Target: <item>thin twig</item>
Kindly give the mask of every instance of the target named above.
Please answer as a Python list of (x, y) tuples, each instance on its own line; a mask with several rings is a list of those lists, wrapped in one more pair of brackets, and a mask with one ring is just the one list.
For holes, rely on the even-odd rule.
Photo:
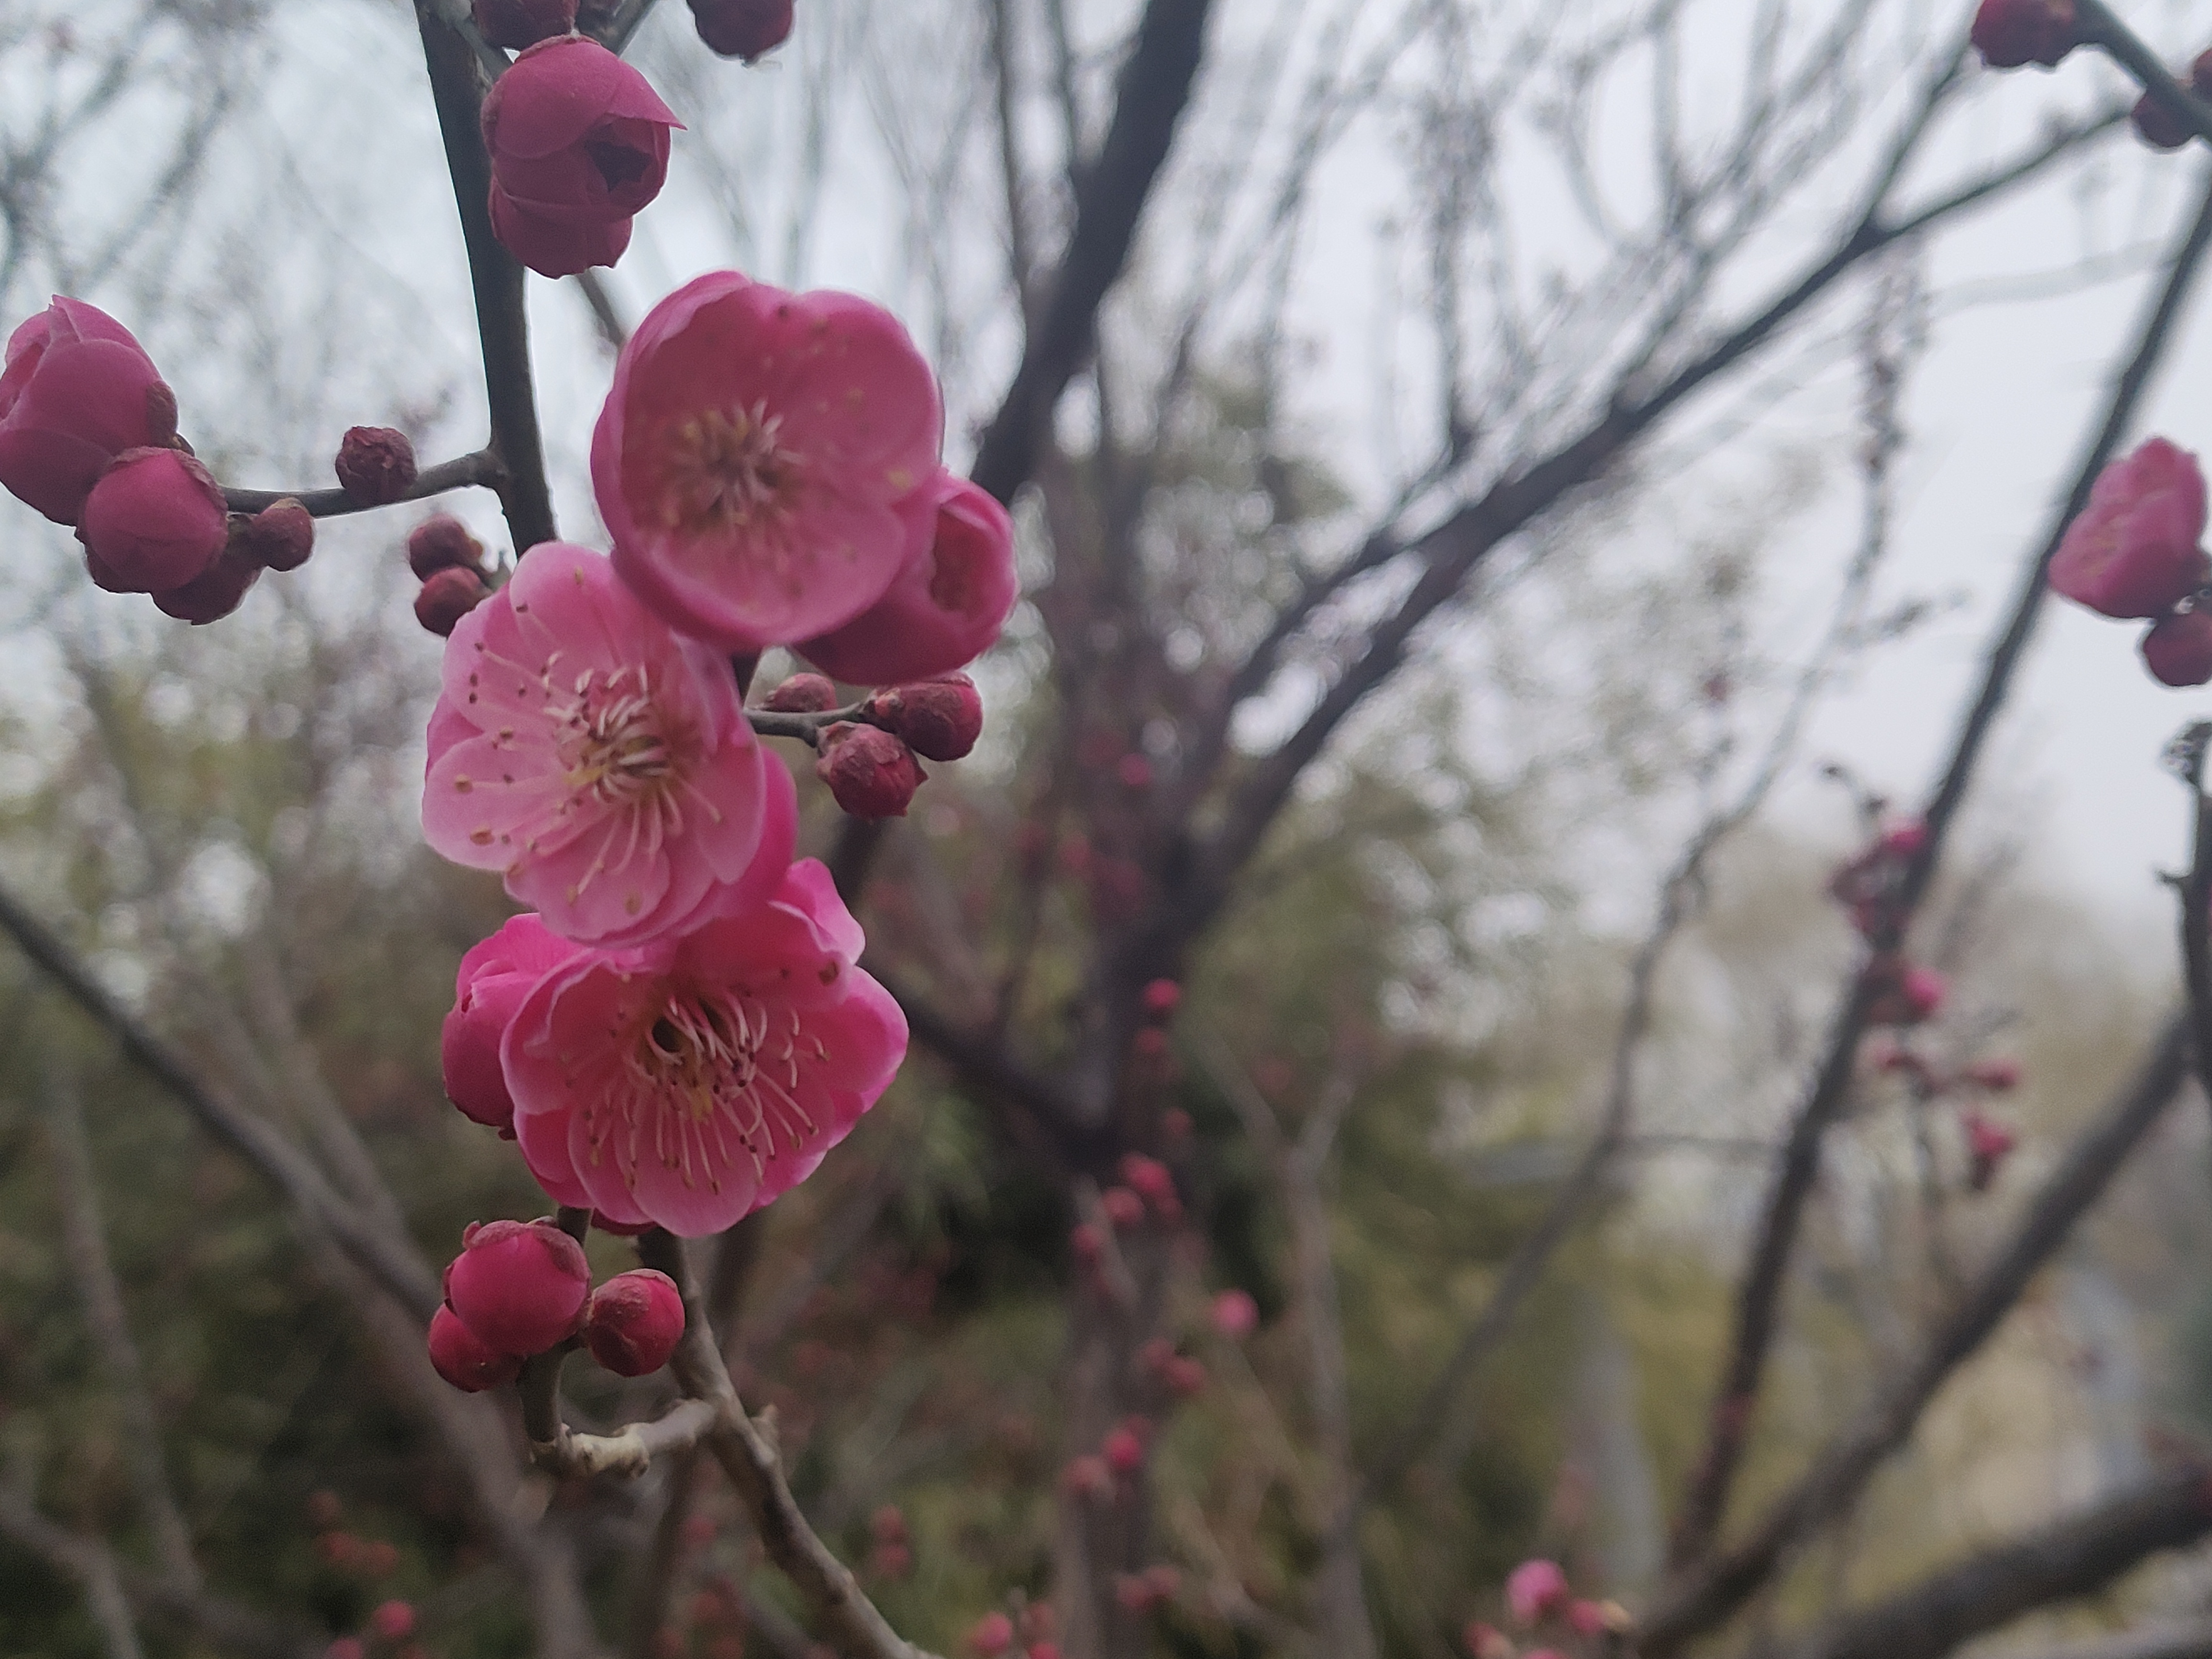
[(2191, 804), (2191, 857), (2187, 874), (2175, 882), (2180, 900), (2179, 933), (2197, 1075), (2212, 1097), (2212, 799), (2207, 799), (2205, 775), (2208, 745), (2212, 745), (2212, 721), (2193, 723), (2168, 746), (2165, 763), (2190, 787)]
[(2212, 143), (2212, 106), (2194, 95), (2190, 87), (2171, 75), (2154, 51), (2100, 0), (2075, 0), (2077, 31), (2083, 40), (2098, 46), (2143, 88), (2149, 98), (2198, 138)]
[[(474, 486), (500, 489), (505, 479), (505, 469), (495, 453), (487, 448), (421, 470), (414, 483), (392, 502), (376, 505), (392, 505), (421, 501), (457, 489)], [(337, 488), (296, 491), (224, 488), (225, 506), (233, 513), (254, 514), (286, 499), (298, 501), (314, 518), (331, 518), (374, 510)]]

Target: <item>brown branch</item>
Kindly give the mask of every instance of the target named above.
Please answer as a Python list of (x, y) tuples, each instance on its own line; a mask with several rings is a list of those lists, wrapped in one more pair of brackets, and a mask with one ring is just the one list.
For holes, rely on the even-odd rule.
[(2194, 95), (2190, 87), (2170, 74), (2154, 52), (2100, 0), (2075, 0), (2076, 28), (2081, 40), (2098, 46), (2143, 88), (2149, 98), (2198, 138), (2212, 143), (2212, 106)]
[(2133, 1077), (2074, 1145), (2042, 1188), (2008, 1244), (1981, 1273), (1913, 1362), (1876, 1395), (1820, 1453), (1800, 1481), (1767, 1510), (1745, 1543), (1667, 1587), (1644, 1621), (1640, 1659), (1662, 1659), (1735, 1613), (1817, 1528), (1846, 1513), (1881, 1463), (1908, 1439), (1923, 1411), (1944, 1383), (1991, 1335), (2172, 1101), (2187, 1076), (2188, 1024), (2176, 1016)]
[(2028, 1650), (2017, 1659), (2212, 1659), (2212, 1620), (2192, 1623), (2137, 1630), (2125, 1634), (2101, 1637)]
[[(1735, 1310), (1728, 1359), (1710, 1416), (1706, 1443), (1677, 1523), (1673, 1559), (1678, 1565), (1702, 1557), (1718, 1528), (1748, 1432), (1802, 1212), (1816, 1182), (1824, 1134), (1847, 1102), (1859, 1042), (1877, 992), (1875, 980), (1861, 968), (1839, 1004), (1823, 1060), (1796, 1116), (1766, 1204)], [(2114, 386), (2099, 428), (2078, 461), (2067, 499), (2050, 520), (2039, 550), (2023, 569), (2021, 586), (1941, 779), (1920, 815), (1926, 831), (1923, 846), (1906, 864), (1893, 904), (1869, 939), (1869, 957), (1896, 950), (1929, 886), (1995, 721), (2008, 695), (2044, 602), (2047, 568), (2068, 526), (2085, 506), (2092, 486), (2131, 422), (2153, 372), (2164, 357), (2175, 324), (2212, 239), (2212, 188), (2207, 188), (2192, 222), (2175, 246), (2167, 279), (2145, 318), (2129, 362)]]
[(1160, 175), (1201, 64), (1211, 0), (1149, 0), (1120, 78), (1114, 118), (1096, 161), (1080, 170), (1075, 180), (1074, 222), (1065, 253), (1048, 286), (1038, 325), (1030, 334), (1014, 379), (981, 442), (971, 477), (1001, 501), (1008, 501), (1034, 471), (1038, 447), (1055, 405), (1090, 349), (1100, 307), (1127, 264), (1139, 220)]
[[(421, 470), (413, 485), (388, 506), (421, 501), (458, 489), (474, 486), (501, 489), (507, 471), (496, 453), (488, 448)], [(316, 519), (342, 516), (373, 510), (338, 489), (291, 491), (224, 488), (225, 506), (233, 513), (254, 514), (286, 499), (297, 501)]]
[(306, 1231), (327, 1237), (419, 1319), (426, 1322), (441, 1300), (437, 1281), (410, 1241), (374, 1226), (335, 1190), (319, 1169), (292, 1143), (268, 1124), (240, 1109), (100, 984), (74, 951), (11, 894), (0, 888), (0, 927), (33, 963), (60, 986), (84, 1014), (114, 1039), (125, 1055), (167, 1090), (207, 1131), (237, 1153), (283, 1194)]
[(605, 344), (618, 354), (627, 344), (630, 331), (623, 319), (602, 276), (597, 269), (587, 269), (575, 275), (574, 280), (592, 315), (594, 325)]
[(714, 1407), (702, 1400), (684, 1400), (658, 1420), (629, 1425), (607, 1436), (579, 1435), (559, 1424), (552, 1439), (542, 1442), (532, 1436), (532, 1457), (539, 1466), (563, 1477), (586, 1477), (611, 1473), (633, 1477), (643, 1474), (657, 1456), (698, 1446), (718, 1420)]
[(1790, 1651), (1791, 1659), (1942, 1659), (1964, 1643), (2033, 1610), (2095, 1593), (2154, 1553), (2189, 1546), (2212, 1532), (2212, 1472), (2189, 1467), (2164, 1474), (2136, 1491), (2061, 1520), (1942, 1571), (1881, 1604), (1849, 1614)]
[(434, 0), (416, 0), (415, 9), (468, 257), (489, 410), (490, 450), (502, 465), (496, 483), (517, 556), (556, 535), (532, 380), (523, 268), (497, 240), (489, 218), (490, 164), (481, 135), (479, 118), (487, 74), (466, 34), (446, 18)]
[(705, 1304), (681, 1242), (656, 1229), (641, 1237), (638, 1252), (646, 1264), (669, 1274), (682, 1288), (688, 1324), (672, 1366), (687, 1398), (710, 1405), (716, 1416), (705, 1442), (744, 1502), (765, 1553), (805, 1599), (829, 1643), (848, 1659), (932, 1659), (896, 1635), (844, 1565), (813, 1531), (791, 1492), (773, 1437), (773, 1421), (756, 1421), (746, 1413), (724, 1364)]

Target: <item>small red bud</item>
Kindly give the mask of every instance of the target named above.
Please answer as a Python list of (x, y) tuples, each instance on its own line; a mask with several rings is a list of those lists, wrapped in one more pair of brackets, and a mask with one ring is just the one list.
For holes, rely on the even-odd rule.
[(346, 431), (334, 462), (335, 469), (341, 487), (351, 501), (366, 507), (386, 505), (404, 499), (418, 476), (413, 446), (404, 434), (390, 428), (354, 427)]
[(1153, 781), (1153, 771), (1150, 761), (1143, 755), (1132, 753), (1123, 756), (1116, 765), (1117, 776), (1124, 787), (1133, 790), (1142, 790), (1149, 787)]
[(1162, 977), (1148, 982), (1141, 993), (1146, 1012), (1157, 1018), (1164, 1018), (1176, 1011), (1182, 996), (1182, 986), (1173, 979)]
[(738, 58), (749, 64), (782, 44), (791, 33), (794, 19), (793, 0), (688, 0), (700, 38), (711, 50), (722, 56)]
[(995, 1656), (1005, 1653), (1013, 1642), (1012, 1623), (1005, 1613), (994, 1612), (984, 1616), (970, 1632), (968, 1639), (969, 1647), (983, 1659), (995, 1659)]
[(210, 623), (235, 612), (261, 573), (259, 567), (238, 557), (228, 549), (204, 574), (180, 586), (155, 592), (152, 596), (156, 607), (167, 616), (197, 625)]
[(1123, 1573), (1115, 1575), (1115, 1593), (1116, 1602), (1126, 1611), (1133, 1614), (1142, 1614), (1149, 1612), (1158, 1599), (1144, 1575)]
[(464, 1235), (464, 1251), (446, 1269), (445, 1304), (487, 1345), (508, 1353), (528, 1355), (546, 1352), (574, 1333), (583, 1311), (589, 1287), (590, 1271), (580, 1245), (550, 1221), (498, 1220), (470, 1228)]
[(440, 1307), (433, 1316), (428, 1330), (428, 1352), (434, 1368), (447, 1382), (466, 1393), (477, 1393), (510, 1382), (519, 1376), (524, 1363), (521, 1356), (502, 1352), (481, 1340), (447, 1307)]
[(872, 1516), (870, 1524), (872, 1536), (879, 1543), (903, 1543), (908, 1540), (908, 1528), (902, 1511), (896, 1505), (887, 1504), (878, 1508)]
[(1115, 1484), (1112, 1473), (1104, 1458), (1095, 1454), (1084, 1454), (1072, 1458), (1061, 1471), (1061, 1483), (1064, 1489), (1073, 1496), (1099, 1500), (1112, 1497)]
[(1089, 1223), (1081, 1223), (1072, 1228), (1069, 1239), (1071, 1250), (1077, 1259), (1085, 1266), (1096, 1265), (1103, 1255), (1104, 1238), (1101, 1230)]
[(2202, 685), (2212, 680), (2212, 610), (2197, 609), (2161, 618), (2144, 635), (2139, 648), (2151, 674), (2163, 684), (2179, 689)]
[(786, 679), (769, 692), (763, 706), (771, 712), (798, 714), (824, 713), (838, 707), (838, 696), (834, 684), (823, 675), (802, 672)]
[(2164, 104), (2146, 91), (2133, 107), (2130, 119), (2139, 137), (2150, 147), (2165, 151), (2177, 150), (2185, 146), (2194, 135), (2193, 129), (2180, 117), (2170, 112)]
[(2053, 68), (2079, 43), (2074, 0), (1982, 0), (1972, 28), (1972, 41), (1989, 67), (2009, 70), (2033, 64)]
[(307, 562), (314, 547), (314, 520), (304, 505), (295, 498), (285, 497), (250, 517), (233, 516), (230, 547), (239, 556), (267, 568), (282, 572), (295, 569)]
[(579, 0), (473, 0), (472, 18), (477, 30), (490, 46), (519, 52), (541, 40), (571, 32), (575, 25)]
[(1109, 1432), (1101, 1444), (1101, 1454), (1109, 1468), (1118, 1474), (1132, 1474), (1142, 1466), (1146, 1455), (1142, 1440), (1127, 1427), (1120, 1427)]
[(592, 1293), (586, 1306), (584, 1335), (586, 1346), (601, 1366), (620, 1376), (633, 1377), (648, 1375), (667, 1364), (685, 1329), (686, 1316), (678, 1287), (665, 1273), (641, 1268), (614, 1276)]
[(1124, 1185), (1108, 1188), (1101, 1196), (1100, 1207), (1106, 1218), (1117, 1230), (1127, 1231), (1138, 1226), (1145, 1218), (1144, 1200), (1135, 1192)]
[(816, 770), (843, 811), (855, 817), (873, 820), (904, 816), (916, 790), (926, 777), (908, 745), (895, 736), (872, 726), (841, 722), (824, 732)]
[(422, 586), (413, 605), (417, 621), (428, 630), (441, 637), (449, 637), (462, 618), (489, 596), (489, 591), (479, 574), (465, 568), (455, 567), (436, 571)]
[(439, 571), (455, 567), (480, 572), (484, 547), (460, 520), (450, 514), (440, 514), (425, 520), (409, 533), (406, 546), (409, 566), (416, 577), (426, 581)]
[(1259, 1320), (1259, 1310), (1255, 1301), (1249, 1293), (1240, 1289), (1229, 1289), (1216, 1295), (1211, 1308), (1211, 1321), (1218, 1334), (1231, 1340), (1242, 1340), (1255, 1331)]
[(869, 716), (925, 758), (941, 763), (960, 760), (971, 752), (981, 732), (983, 714), (980, 695), (966, 673), (956, 673), (939, 678), (892, 687), (877, 693), (867, 703)]
[(371, 1615), (371, 1626), (380, 1638), (391, 1642), (404, 1641), (415, 1630), (416, 1620), (415, 1610), (410, 1603), (400, 1600), (391, 1600), (379, 1606)]
[(1189, 1140), (1194, 1130), (1194, 1121), (1188, 1112), (1181, 1108), (1170, 1108), (1161, 1114), (1160, 1128), (1164, 1140), (1170, 1146), (1181, 1145)]
[(1167, 1167), (1158, 1160), (1133, 1152), (1120, 1161), (1119, 1170), (1125, 1185), (1133, 1189), (1157, 1208), (1165, 1208), (1177, 1199), (1173, 1176)]

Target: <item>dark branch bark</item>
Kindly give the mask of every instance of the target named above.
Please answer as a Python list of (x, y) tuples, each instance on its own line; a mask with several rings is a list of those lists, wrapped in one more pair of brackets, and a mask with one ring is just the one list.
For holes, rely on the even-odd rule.
[(2144, 1630), (2028, 1650), (2018, 1659), (2212, 1659), (2212, 1620)]
[(491, 450), (504, 470), (497, 485), (517, 556), (556, 536), (532, 386), (525, 301), (525, 271), (494, 234), (489, 215), (490, 166), (478, 122), (485, 82), (477, 57), (465, 36), (444, 18), (434, 0), (416, 0), (416, 12), (470, 265), (489, 411)]
[(2212, 1531), (2212, 1476), (2194, 1467), (2166, 1474), (2142, 1489), (2060, 1521), (1947, 1570), (1883, 1603), (1847, 1616), (1792, 1651), (1790, 1659), (1942, 1659), (1966, 1641), (2033, 1610), (2094, 1593), (2153, 1554), (2191, 1544)]
[(1200, 67), (1211, 0), (1150, 0), (1120, 79), (1115, 117), (1098, 157), (1076, 180), (1074, 226), (1012, 383), (981, 441), (971, 477), (1001, 501), (1008, 501), (1033, 471), (1039, 442), (1056, 403), (1089, 352), (1100, 306), (1125, 268), (1144, 208), (1152, 195)]
[(2075, 0), (2077, 26), (2082, 39), (2100, 46), (2144, 88), (2149, 98), (2201, 140), (2212, 143), (2212, 107), (2194, 95), (2188, 85), (2174, 79), (2154, 52), (2100, 0)]
[(2039, 1193), (2011, 1241), (1981, 1274), (1910, 1368), (1864, 1407), (1849, 1427), (1824, 1449), (1801, 1481), (1768, 1510), (1747, 1542), (1668, 1589), (1646, 1618), (1640, 1659), (1662, 1659), (1731, 1615), (1776, 1571), (1791, 1550), (1850, 1508), (1881, 1462), (1908, 1438), (1925, 1407), (1943, 1384), (1993, 1333), (2171, 1103), (2187, 1076), (2188, 1026), (2177, 1016), (2130, 1082), (2079, 1139)]

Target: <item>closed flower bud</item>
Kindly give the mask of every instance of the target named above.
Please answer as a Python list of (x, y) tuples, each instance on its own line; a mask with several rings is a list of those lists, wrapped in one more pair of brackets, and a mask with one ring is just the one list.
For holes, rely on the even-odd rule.
[(1163, 977), (1146, 983), (1142, 994), (1142, 1000), (1146, 1012), (1155, 1018), (1164, 1018), (1175, 1012), (1182, 998), (1182, 988), (1175, 980)]
[(1145, 1215), (1144, 1201), (1136, 1192), (1125, 1186), (1115, 1186), (1106, 1190), (1100, 1197), (1100, 1210), (1116, 1230), (1126, 1231), (1134, 1228), (1141, 1223)]
[(568, 33), (574, 27), (578, 9), (577, 0), (473, 0), (472, 19), (478, 31), (490, 46), (518, 52), (546, 39)]
[(984, 1616), (971, 1631), (968, 1638), (968, 1646), (982, 1659), (994, 1659), (1010, 1648), (1013, 1640), (1013, 1626), (1006, 1613), (994, 1612)]
[(259, 567), (239, 557), (234, 550), (226, 550), (204, 574), (181, 586), (156, 592), (153, 596), (156, 607), (172, 617), (197, 625), (209, 624), (234, 612), (261, 573)]
[(816, 770), (843, 811), (854, 817), (871, 820), (904, 816), (914, 795), (926, 776), (906, 744), (890, 734), (871, 726), (841, 722), (824, 732)]
[(2032, 64), (2054, 68), (2078, 42), (2074, 0), (1982, 0), (1972, 25), (1972, 40), (1990, 68), (2011, 69)]
[(1251, 1334), (1259, 1323), (1259, 1312), (1256, 1303), (1248, 1292), (1239, 1289), (1230, 1289), (1218, 1293), (1211, 1305), (1211, 1322), (1218, 1334), (1233, 1340), (1241, 1340)]
[(441, 1306), (432, 1316), (427, 1344), (433, 1367), (447, 1383), (465, 1392), (477, 1393), (510, 1382), (520, 1375), (524, 1362), (522, 1356), (503, 1352), (483, 1341), (467, 1328), (449, 1308)]
[(353, 427), (344, 434), (333, 465), (341, 487), (350, 500), (364, 507), (385, 505), (404, 499), (416, 480), (417, 468), (413, 445), (404, 433), (391, 428)]
[(445, 1302), (475, 1335), (494, 1348), (528, 1357), (549, 1350), (574, 1333), (589, 1290), (589, 1268), (580, 1245), (549, 1221), (499, 1220), (471, 1227), (464, 1235), (464, 1252), (447, 1267), (445, 1277)]
[(415, 1609), (405, 1601), (392, 1600), (380, 1605), (371, 1615), (371, 1626), (378, 1636), (387, 1642), (403, 1642), (414, 1632), (416, 1622)]
[(314, 520), (304, 505), (295, 498), (285, 497), (250, 517), (234, 517), (230, 545), (235, 555), (264, 568), (289, 573), (304, 564), (312, 553), (315, 538)]
[(228, 544), (228, 520), (220, 489), (204, 465), (175, 450), (148, 447), (125, 451), (106, 471), (85, 500), (79, 534), (92, 558), (113, 583), (112, 591), (155, 592), (180, 587), (206, 572)]
[(76, 525), (94, 483), (112, 459), (130, 449), (167, 447), (175, 434), (176, 400), (142, 347), (123, 325), (94, 307), (58, 295), (46, 311), (20, 325), (7, 342), (4, 373), (0, 373), (0, 484), (55, 522)]
[(1101, 1444), (1100, 1453), (1110, 1470), (1121, 1474), (1132, 1474), (1142, 1466), (1146, 1455), (1143, 1439), (1127, 1426), (1121, 1426), (1109, 1432)]
[(2202, 685), (2212, 680), (2212, 611), (2199, 609), (2163, 617), (2145, 633), (2139, 650), (2150, 673), (2163, 684), (2178, 689)]
[(1531, 1626), (1554, 1614), (1564, 1612), (1572, 1598), (1569, 1583), (1562, 1569), (1552, 1560), (1539, 1559), (1524, 1561), (1509, 1575), (1504, 1589), (1509, 1610), (1516, 1623)]
[(933, 679), (896, 686), (878, 692), (866, 704), (870, 718), (900, 738), (923, 758), (942, 763), (957, 761), (972, 751), (982, 729), (983, 713), (979, 693), (967, 674), (955, 673)]
[(455, 1006), (446, 1015), (441, 1031), (441, 1063), (446, 1091), (458, 1109), (476, 1122), (511, 1133), (514, 1111), (500, 1059), (501, 1046), (515, 1012), (541, 977), (578, 955), (582, 947), (552, 934), (535, 914), (517, 915), (464, 955), (457, 975)]
[(647, 1375), (667, 1364), (685, 1329), (686, 1317), (678, 1286), (665, 1273), (641, 1268), (614, 1276), (592, 1294), (587, 1305), (584, 1331), (586, 1344), (595, 1360), (608, 1370), (627, 1378)]
[(2130, 119), (2139, 137), (2153, 148), (2168, 152), (2185, 146), (2194, 135), (2193, 127), (2148, 93), (2144, 93), (2133, 107)]
[(442, 569), (459, 568), (480, 570), (484, 547), (459, 518), (441, 513), (424, 520), (408, 533), (407, 555), (410, 568), (417, 578), (426, 580)]
[(436, 571), (422, 586), (414, 603), (415, 616), (423, 628), (441, 637), (450, 636), (461, 619), (489, 596), (489, 590), (477, 572), (460, 566)]
[(838, 696), (834, 684), (822, 675), (801, 672), (786, 679), (770, 691), (763, 706), (770, 712), (795, 714), (822, 713), (838, 708)]
[(794, 19), (793, 0), (689, 0), (697, 31), (703, 43), (718, 54), (751, 62), (785, 42), (791, 32)]

